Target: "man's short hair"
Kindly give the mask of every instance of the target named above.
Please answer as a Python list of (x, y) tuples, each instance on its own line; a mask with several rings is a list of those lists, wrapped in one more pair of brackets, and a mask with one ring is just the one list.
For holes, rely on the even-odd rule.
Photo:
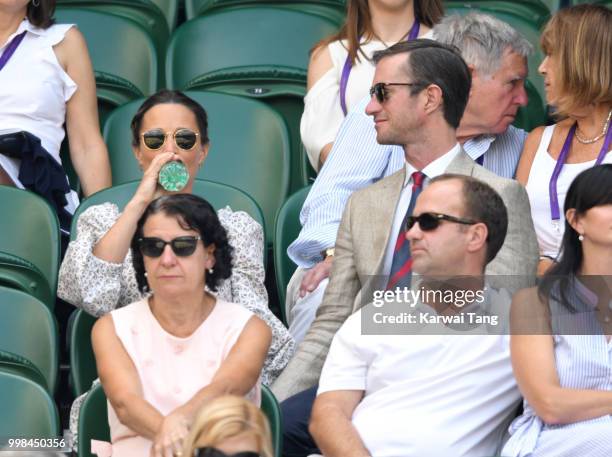
[(467, 63), (473, 65), (478, 72), (486, 76), (490, 76), (500, 68), (504, 54), (508, 48), (522, 57), (528, 57), (533, 51), (533, 46), (519, 33), (507, 23), (489, 15), (474, 12), (463, 16), (455, 15), (447, 16), (433, 28), (433, 34), (437, 41), (457, 47)]
[(460, 216), (484, 223), (488, 230), (486, 256), (486, 265), (493, 260), (503, 245), (506, 236), (508, 223), (508, 216), (506, 207), (500, 195), (490, 186), (482, 181), (466, 175), (448, 173), (436, 177), (431, 180), (430, 184), (437, 182), (452, 180), (459, 180), (462, 184), (462, 188), (464, 207), (464, 213)]
[(443, 114), (447, 123), (456, 129), (459, 124), (467, 103), (471, 86), (471, 76), (470, 71), (457, 48), (430, 39), (419, 39), (408, 41), (402, 41), (384, 50), (373, 53), (373, 59), (376, 64), (386, 57), (407, 52), (407, 58), (405, 68), (407, 75), (415, 84), (410, 88), (412, 96), (432, 84), (437, 85), (441, 89), (443, 96)]

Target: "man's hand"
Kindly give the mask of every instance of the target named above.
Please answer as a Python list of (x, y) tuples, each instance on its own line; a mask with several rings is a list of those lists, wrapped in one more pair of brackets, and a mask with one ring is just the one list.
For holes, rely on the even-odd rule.
[(326, 257), (324, 261), (318, 263), (305, 274), (300, 285), (299, 296), (302, 299), (306, 294), (315, 290), (323, 279), (328, 278), (331, 270), (333, 259), (332, 255)]

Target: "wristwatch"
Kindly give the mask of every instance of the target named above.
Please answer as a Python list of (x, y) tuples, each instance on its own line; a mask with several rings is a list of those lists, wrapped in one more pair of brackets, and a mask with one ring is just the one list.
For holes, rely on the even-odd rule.
[(332, 247), (333, 248), (328, 248), (322, 251), (321, 254), (324, 260), (328, 257), (332, 256), (333, 258), (335, 251), (336, 250)]

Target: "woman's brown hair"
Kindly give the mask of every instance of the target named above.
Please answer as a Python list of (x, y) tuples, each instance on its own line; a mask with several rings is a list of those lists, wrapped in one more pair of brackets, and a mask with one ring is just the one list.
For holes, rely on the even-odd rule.
[(27, 18), (31, 24), (37, 27), (45, 29), (53, 25), (55, 21), (53, 17), (56, 6), (56, 0), (39, 0), (38, 6), (35, 6), (31, 0), (27, 6)]
[(602, 5), (583, 4), (561, 10), (554, 15), (546, 25), (541, 38), (541, 45), (545, 54), (553, 57), (556, 62), (555, 75), (558, 82), (559, 99), (555, 100), (557, 112), (560, 116), (565, 116), (590, 104), (601, 105), (612, 105), (612, 10)]
[[(360, 60), (358, 54), (360, 51), (360, 38), (363, 37), (367, 42), (374, 38), (374, 34), (372, 26), (371, 17), (368, 5), (368, 0), (347, 0), (347, 12), (345, 21), (339, 32), (323, 40), (315, 45), (314, 49), (324, 46), (334, 41), (343, 40), (347, 40), (347, 46), (348, 56), (352, 64)], [(415, 20), (424, 25), (430, 28), (440, 21), (444, 14), (442, 0), (413, 0), (413, 4)]]

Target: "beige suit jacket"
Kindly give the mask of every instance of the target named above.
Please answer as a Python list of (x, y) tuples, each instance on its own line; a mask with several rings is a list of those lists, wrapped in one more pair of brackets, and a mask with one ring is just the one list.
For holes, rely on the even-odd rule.
[[(272, 388), (277, 397), (282, 400), (316, 384), (333, 337), (345, 320), (362, 306), (361, 292), (368, 287), (374, 275), (380, 274), (396, 208), (405, 178), (405, 167), (394, 174), (364, 189), (355, 192), (347, 202), (337, 235), (334, 260), (329, 282), (315, 320), (294, 356)], [(500, 177), (478, 165), (462, 150), (446, 169), (448, 173), (468, 175), (486, 182), (500, 194), (508, 210), (508, 229), (504, 244), (496, 257), (486, 268), (486, 275), (503, 275), (503, 284), (514, 290), (534, 285), (538, 256), (538, 247), (526, 191), (518, 182)]]

